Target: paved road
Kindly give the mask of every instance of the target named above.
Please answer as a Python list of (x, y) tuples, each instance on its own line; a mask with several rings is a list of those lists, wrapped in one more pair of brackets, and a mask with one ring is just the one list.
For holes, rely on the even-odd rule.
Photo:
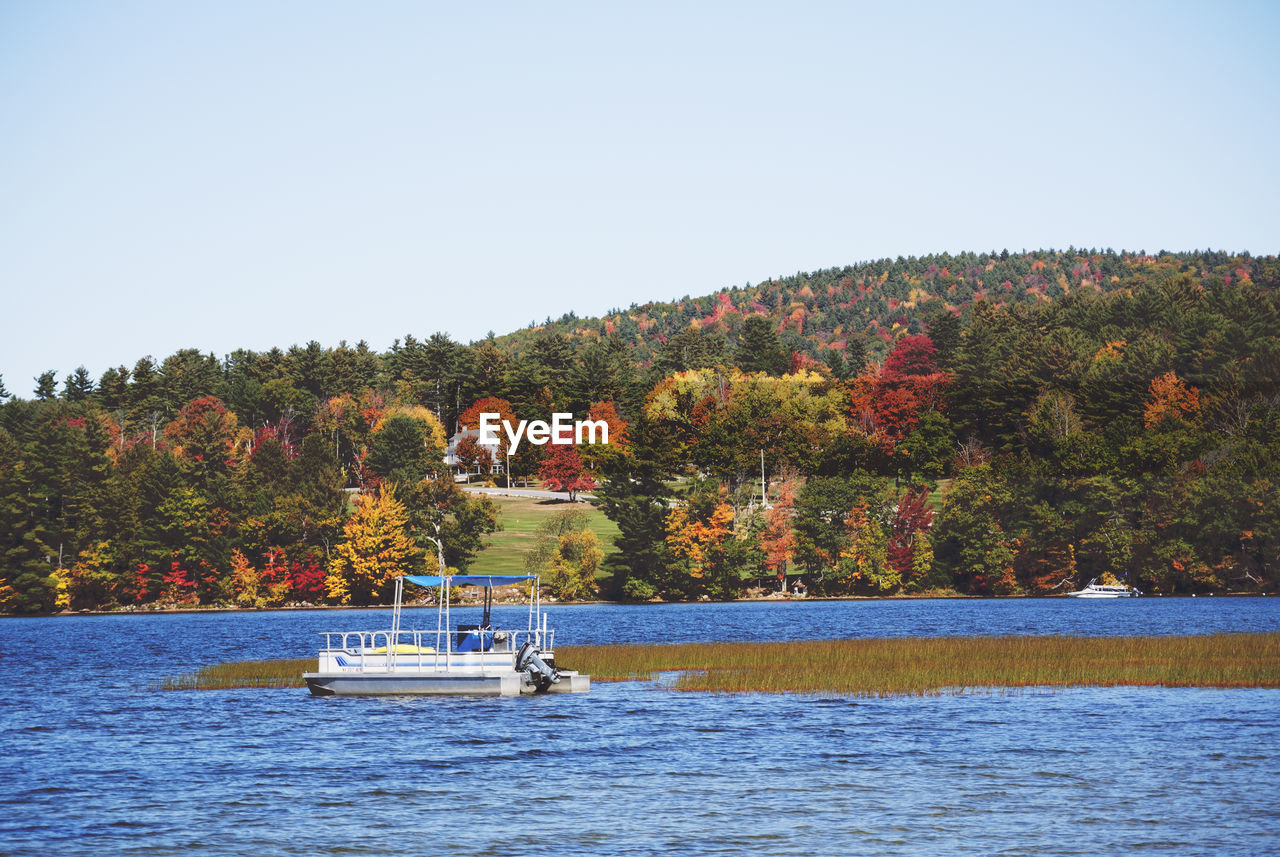
[[(492, 496), (511, 496), (548, 499), (568, 500), (569, 496), (567, 492), (555, 492), (539, 489), (517, 488), (508, 489), (504, 488), (492, 488), (484, 486), (462, 485), (463, 490), (474, 493), (486, 494)], [(589, 501), (593, 495), (579, 493), (576, 498), (580, 501)]]

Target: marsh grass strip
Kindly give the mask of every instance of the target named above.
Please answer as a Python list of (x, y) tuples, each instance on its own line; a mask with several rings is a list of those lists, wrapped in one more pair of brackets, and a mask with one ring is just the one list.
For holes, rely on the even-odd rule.
[[(1280, 633), (1151, 637), (1099, 637), (1043, 636), (904, 638), (784, 642), (738, 642), (560, 647), (556, 653), (557, 665), (590, 675), (593, 681), (653, 680), (661, 673), (678, 673), (671, 689), (729, 694), (766, 693), (860, 696), (927, 695), (996, 688), (1096, 686), (1152, 686), (1242, 688), (1280, 687)], [(162, 682), (162, 690), (197, 690), (257, 687), (303, 687), (302, 672), (317, 668), (314, 658), (215, 664)]]
[(301, 674), (306, 671), (314, 671), (319, 664), (315, 658), (248, 661), (221, 663), (203, 667), (195, 672), (167, 678), (160, 685), (161, 690), (203, 690), (245, 688), (281, 688), (306, 686)]
[(1280, 634), (1223, 634), (1173, 637), (1077, 637), (1053, 636), (906, 638), (786, 642), (560, 647), (556, 662), (591, 675), (594, 682), (647, 679), (664, 672), (680, 672), (674, 689), (723, 693), (784, 693), (858, 695), (903, 695), (953, 692), (957, 689), (1088, 686), (1280, 687)]

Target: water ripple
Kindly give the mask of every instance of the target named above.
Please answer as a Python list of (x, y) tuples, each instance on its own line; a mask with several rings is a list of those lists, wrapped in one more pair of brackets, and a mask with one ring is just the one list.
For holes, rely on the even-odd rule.
[[(12, 692), (0, 698), (0, 853), (8, 855), (396, 855), (418, 850), (446, 854), (843, 854), (1279, 854), (1280, 691), (1150, 688), (1072, 689), (1055, 692), (907, 698), (716, 697), (657, 691), (648, 682), (597, 684), (588, 696), (505, 699), (313, 699), (298, 690), (154, 693), (153, 682), (214, 660), (307, 655), (316, 631), (364, 618), (354, 612), (105, 617), (0, 621), (0, 650), (25, 652), (5, 661)], [(859, 602), (809, 604), (554, 608), (553, 619), (564, 640), (794, 639), (922, 633), (1152, 633), (1280, 629), (1280, 599), (1142, 599), (1079, 611), (1065, 601)], [(143, 666), (121, 652), (147, 652)]]

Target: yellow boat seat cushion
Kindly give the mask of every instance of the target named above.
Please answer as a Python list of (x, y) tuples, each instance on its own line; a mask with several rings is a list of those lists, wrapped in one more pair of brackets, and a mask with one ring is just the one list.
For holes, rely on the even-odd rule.
[[(434, 654), (436, 650), (432, 647), (426, 646), (416, 646), (412, 644), (402, 644), (395, 646), (395, 654), (412, 654), (421, 653)], [(372, 650), (373, 654), (384, 654), (388, 651), (386, 645)]]

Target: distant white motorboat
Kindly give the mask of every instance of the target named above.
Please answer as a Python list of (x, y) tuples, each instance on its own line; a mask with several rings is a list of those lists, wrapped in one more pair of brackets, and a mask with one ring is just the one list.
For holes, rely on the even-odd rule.
[[(391, 626), (388, 630), (326, 632), (316, 671), (303, 674), (313, 695), (474, 695), (513, 696), (525, 693), (563, 693), (588, 692), (590, 677), (555, 667), (553, 633), (540, 609), (539, 580), (535, 575), (476, 575), (422, 576), (408, 575), (396, 579)], [(500, 629), (489, 626), (493, 586), (530, 583), (528, 624), (522, 629)], [(400, 625), (404, 581), (440, 590), (435, 630), (403, 630)], [(484, 615), (480, 625), (458, 625), (455, 631), (450, 619), (450, 589), (460, 586), (478, 586), (484, 588)]]
[(1100, 584), (1095, 577), (1087, 586), (1080, 590), (1067, 593), (1068, 597), (1081, 598), (1110, 598), (1133, 597), (1141, 595), (1139, 591), (1125, 584)]

